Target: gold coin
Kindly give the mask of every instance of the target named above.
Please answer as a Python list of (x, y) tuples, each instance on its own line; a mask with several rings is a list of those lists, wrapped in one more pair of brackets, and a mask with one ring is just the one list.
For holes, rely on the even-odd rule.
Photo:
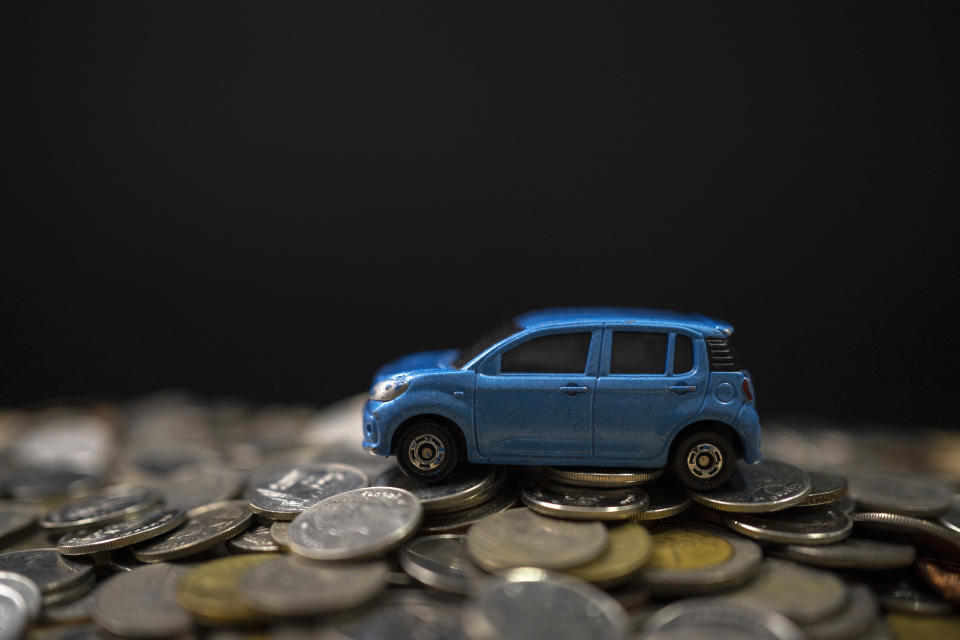
[(888, 614), (886, 618), (887, 625), (894, 633), (895, 637), (901, 640), (943, 640), (951, 637), (955, 638), (960, 637), (960, 616), (953, 615), (947, 616), (913, 615), (909, 614)]
[(733, 555), (733, 547), (728, 541), (706, 532), (682, 529), (673, 529), (653, 534), (653, 552), (647, 567), (659, 569), (697, 570), (720, 565), (729, 560)]
[(646, 564), (652, 552), (652, 537), (643, 526), (635, 523), (626, 523), (608, 530), (608, 545), (605, 551), (595, 560), (570, 570), (567, 572), (579, 578), (606, 587), (617, 585), (629, 578)]
[(235, 625), (250, 625), (262, 621), (262, 616), (243, 604), (238, 597), (237, 587), (240, 579), (248, 570), (261, 563), (277, 557), (276, 553), (262, 553), (222, 558), (204, 564), (186, 573), (180, 580), (177, 587), (177, 602), (200, 622), (212, 626)]

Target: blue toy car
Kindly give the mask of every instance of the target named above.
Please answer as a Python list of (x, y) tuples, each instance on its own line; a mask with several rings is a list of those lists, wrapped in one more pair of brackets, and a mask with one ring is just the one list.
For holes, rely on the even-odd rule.
[(491, 464), (658, 468), (669, 465), (686, 486), (700, 490), (718, 487), (728, 479), (739, 456), (750, 464), (760, 459), (760, 428), (751, 378), (739, 362), (729, 339), (733, 329), (728, 323), (699, 315), (640, 309), (570, 308), (526, 313), (466, 349), (424, 352), (404, 357), (378, 370), (363, 415), (364, 449), (381, 456), (396, 455), (405, 474), (428, 482), (443, 479), (462, 461)]

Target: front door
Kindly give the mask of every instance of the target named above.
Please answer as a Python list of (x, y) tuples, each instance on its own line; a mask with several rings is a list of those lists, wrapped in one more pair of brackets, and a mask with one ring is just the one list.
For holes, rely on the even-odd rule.
[(581, 329), (537, 334), (518, 344), (512, 344), (499, 353), (493, 354), (481, 365), (476, 388), (476, 430), (480, 454), (487, 456), (527, 458), (550, 457), (587, 457), (591, 455), (592, 416), (601, 329)]

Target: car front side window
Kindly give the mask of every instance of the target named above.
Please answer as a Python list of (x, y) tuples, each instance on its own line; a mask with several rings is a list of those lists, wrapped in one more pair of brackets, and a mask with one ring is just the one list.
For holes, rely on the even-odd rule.
[(669, 334), (657, 332), (625, 331), (614, 331), (612, 338), (610, 366), (610, 374), (665, 374)]
[(588, 330), (583, 332), (551, 334), (536, 337), (506, 351), (501, 356), (500, 373), (538, 373), (585, 374), (592, 335)]

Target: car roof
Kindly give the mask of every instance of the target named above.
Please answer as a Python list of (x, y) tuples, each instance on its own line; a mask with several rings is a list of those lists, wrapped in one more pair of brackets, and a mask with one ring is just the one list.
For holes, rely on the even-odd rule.
[(686, 313), (665, 310), (634, 308), (589, 307), (563, 308), (534, 311), (515, 317), (516, 323), (524, 329), (533, 329), (564, 325), (610, 323), (663, 325), (676, 328), (684, 328), (700, 332), (706, 335), (729, 336), (733, 331), (733, 326), (725, 321), (698, 314)]

